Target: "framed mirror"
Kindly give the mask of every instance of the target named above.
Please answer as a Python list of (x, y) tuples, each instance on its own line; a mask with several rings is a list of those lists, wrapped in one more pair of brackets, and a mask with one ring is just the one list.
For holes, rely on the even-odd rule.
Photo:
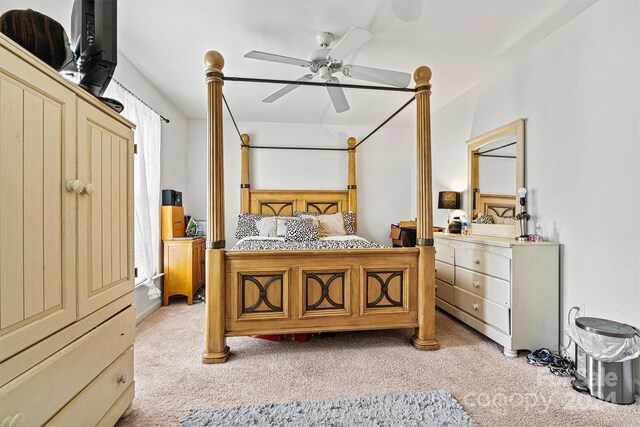
[(517, 190), (525, 186), (524, 177), (524, 119), (520, 119), (506, 125), (471, 139), (467, 141), (468, 167), (467, 216), (471, 222), (471, 234), (514, 238), (520, 235), (520, 227), (514, 216), (519, 212), (519, 203), (517, 197)]

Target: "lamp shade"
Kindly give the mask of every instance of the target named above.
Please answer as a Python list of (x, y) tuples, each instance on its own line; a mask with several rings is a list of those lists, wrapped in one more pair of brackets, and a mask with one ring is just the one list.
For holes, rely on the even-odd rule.
[(444, 192), (439, 192), (438, 207), (440, 209), (460, 209), (460, 192), (450, 191), (442, 191)]

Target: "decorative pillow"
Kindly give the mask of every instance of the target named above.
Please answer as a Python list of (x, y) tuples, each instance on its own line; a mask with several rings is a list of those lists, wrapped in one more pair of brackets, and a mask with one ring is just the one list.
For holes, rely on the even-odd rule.
[(285, 219), (286, 232), (285, 241), (310, 242), (317, 241), (319, 237), (318, 230), (318, 226), (310, 219), (295, 218)]
[[(350, 211), (342, 212), (344, 227), (347, 235), (356, 235), (355, 224), (355, 214)], [(305, 212), (295, 211), (293, 214), (294, 217), (301, 217), (302, 215), (319, 217), (324, 215), (319, 213), (309, 212)]]
[(319, 236), (322, 237), (345, 236), (347, 234), (344, 225), (344, 221), (342, 213), (337, 213), (329, 215), (321, 215), (317, 216), (311, 215), (301, 215), (300, 218), (307, 218), (318, 221), (319, 229)]
[(347, 235), (354, 235), (356, 234), (355, 223), (355, 216), (354, 212), (349, 211), (347, 212), (342, 212), (344, 224), (344, 227)]
[(285, 237), (286, 235), (286, 220), (295, 218), (293, 217), (274, 217), (276, 221), (276, 236), (279, 237)]
[(247, 213), (243, 213), (238, 216), (238, 223), (236, 233), (236, 238), (240, 239), (251, 236), (256, 236), (260, 235), (256, 223), (262, 218), (266, 217), (266, 215)]
[(265, 217), (256, 222), (256, 227), (259, 233), (259, 236), (268, 237), (275, 237), (277, 234), (277, 222), (275, 217)]

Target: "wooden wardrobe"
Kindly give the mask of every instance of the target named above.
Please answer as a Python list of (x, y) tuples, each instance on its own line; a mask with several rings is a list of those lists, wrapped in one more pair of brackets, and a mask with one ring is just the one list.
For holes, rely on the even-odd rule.
[(0, 424), (5, 425), (113, 425), (130, 406), (134, 396), (133, 353), (135, 318), (133, 303), (134, 275), (133, 252), (133, 125), (83, 90), (60, 77), (55, 71), (0, 33), (0, 298)]

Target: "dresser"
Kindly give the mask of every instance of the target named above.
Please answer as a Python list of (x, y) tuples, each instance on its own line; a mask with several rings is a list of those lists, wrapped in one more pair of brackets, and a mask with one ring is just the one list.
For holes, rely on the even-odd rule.
[(163, 305), (168, 305), (170, 297), (176, 295), (182, 295), (187, 297), (187, 303), (191, 306), (194, 295), (205, 282), (205, 237), (199, 237), (194, 239), (177, 239), (164, 241), (164, 276)]
[(436, 305), (440, 308), (503, 346), (505, 356), (517, 357), (517, 350), (533, 350), (545, 347), (555, 351), (559, 344), (559, 244), (547, 242), (521, 242), (508, 238), (440, 233), (435, 233), (436, 263)]
[(78, 425), (112, 425), (129, 409), (134, 396), (133, 357), (135, 314), (133, 306), (134, 275), (133, 252), (133, 125), (81, 89), (61, 78), (55, 71), (0, 33), (0, 236), (0, 422), (1, 426)]

